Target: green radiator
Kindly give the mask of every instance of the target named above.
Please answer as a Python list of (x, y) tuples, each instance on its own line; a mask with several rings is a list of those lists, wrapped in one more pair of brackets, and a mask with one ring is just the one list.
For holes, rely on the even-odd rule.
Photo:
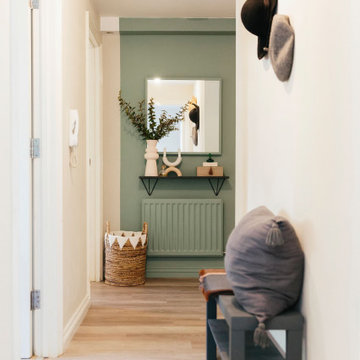
[(142, 219), (148, 223), (149, 227), (149, 231), (148, 256), (159, 257), (180, 256), (223, 256), (223, 203), (221, 199), (212, 200), (206, 199), (144, 199), (142, 202)]

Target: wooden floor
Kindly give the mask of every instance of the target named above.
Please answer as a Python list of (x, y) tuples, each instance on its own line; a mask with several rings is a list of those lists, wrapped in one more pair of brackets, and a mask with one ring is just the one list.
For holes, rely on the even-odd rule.
[(92, 283), (92, 291), (91, 308), (67, 350), (61, 359), (95, 360), (170, 360), (174, 359), (183, 360), (205, 360), (205, 302), (198, 288), (198, 281), (189, 279), (148, 279), (145, 286), (121, 288), (109, 286), (102, 283)]

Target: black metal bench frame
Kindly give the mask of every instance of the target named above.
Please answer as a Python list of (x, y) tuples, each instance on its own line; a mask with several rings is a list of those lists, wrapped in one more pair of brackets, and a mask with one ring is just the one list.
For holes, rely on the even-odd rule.
[[(222, 360), (231, 360), (272, 359), (270, 360), (284, 359), (274, 346), (264, 350), (260, 348), (253, 348), (252, 352), (247, 351), (247, 347), (249, 340), (246, 333), (253, 332), (258, 324), (257, 319), (243, 310), (236, 301), (234, 295), (221, 295), (210, 297), (207, 303), (206, 336), (206, 360), (216, 360), (216, 350), (217, 348)], [(286, 330), (286, 353), (285, 360), (302, 360), (303, 317), (297, 310), (289, 310), (266, 322), (266, 330)], [(217, 305), (218, 305), (225, 319), (217, 319)], [(247, 353), (249, 354), (246, 359)]]

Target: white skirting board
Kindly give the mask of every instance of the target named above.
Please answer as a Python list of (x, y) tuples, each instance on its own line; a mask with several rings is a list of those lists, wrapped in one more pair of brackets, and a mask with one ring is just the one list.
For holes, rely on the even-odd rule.
[(69, 345), (73, 337), (81, 324), (87, 313), (90, 306), (90, 296), (91, 295), (87, 294), (86, 295), (66, 325), (64, 329), (63, 338), (63, 351), (65, 351)]

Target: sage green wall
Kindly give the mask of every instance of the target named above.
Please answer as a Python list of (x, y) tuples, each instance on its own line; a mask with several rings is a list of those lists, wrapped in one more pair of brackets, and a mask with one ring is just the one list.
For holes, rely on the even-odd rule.
[[(223, 34), (216, 35), (200, 34), (168, 34), (164, 33), (152, 34), (126, 32), (120, 36), (121, 89), (124, 98), (134, 104), (145, 97), (145, 82), (147, 77), (222, 78), (222, 155), (215, 158), (224, 168), (224, 173), (231, 177), (225, 183), (218, 197), (224, 200), (224, 243), (234, 226), (235, 206), (235, 48), (235, 35)], [(139, 138), (126, 117), (121, 115), (121, 229), (141, 229), (141, 200), (148, 196), (138, 176), (144, 174), (145, 162), (144, 158), (145, 142)], [(223, 267), (223, 258), (148, 258), (148, 276), (196, 276), (198, 269), (206, 267)], [(169, 182), (159, 182), (151, 198), (216, 198), (207, 180), (192, 181), (179, 179)], [(184, 175), (196, 175), (196, 167), (206, 160), (206, 156), (184, 156), (180, 169)], [(159, 158), (158, 167), (162, 166)]]

